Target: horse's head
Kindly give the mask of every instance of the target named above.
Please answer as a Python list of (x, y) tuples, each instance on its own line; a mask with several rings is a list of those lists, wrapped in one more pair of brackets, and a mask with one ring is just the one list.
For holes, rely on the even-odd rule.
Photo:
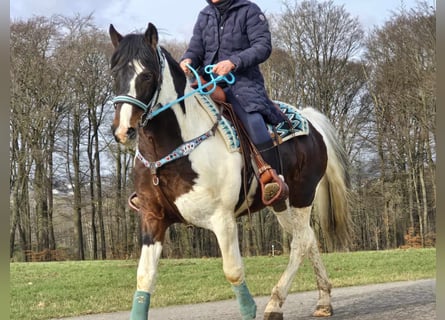
[(158, 34), (154, 25), (149, 23), (145, 33), (141, 34), (131, 34), (124, 36), (117, 32), (113, 25), (110, 25), (109, 32), (112, 43), (115, 49), (111, 59), (111, 72), (114, 79), (114, 92), (117, 97), (114, 99), (115, 115), (111, 128), (116, 141), (125, 144), (136, 138), (138, 125), (144, 115), (156, 102), (156, 96), (160, 86), (161, 74), (160, 59), (158, 50)]

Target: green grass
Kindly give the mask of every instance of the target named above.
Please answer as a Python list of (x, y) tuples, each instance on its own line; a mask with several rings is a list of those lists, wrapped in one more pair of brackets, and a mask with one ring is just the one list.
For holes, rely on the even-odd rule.
[[(47, 319), (85, 314), (129, 310), (136, 285), (136, 276), (137, 261), (103, 261), (24, 263), (10, 263), (10, 319)], [(436, 266), (436, 249), (411, 249), (404, 250), (374, 251), (324, 254), (323, 259), (334, 287), (339, 287), (396, 281), (435, 278)], [(152, 298), (152, 307), (220, 300), (233, 298), (233, 293), (222, 272), (222, 260), (217, 258), (208, 259), (163, 259), (160, 263), (156, 291)], [(287, 265), (288, 257), (284, 256), (274, 257), (252, 257), (244, 258), (247, 282), (253, 295), (268, 295)], [(316, 290), (315, 278), (310, 263), (306, 260), (299, 270), (291, 288), (292, 292)]]

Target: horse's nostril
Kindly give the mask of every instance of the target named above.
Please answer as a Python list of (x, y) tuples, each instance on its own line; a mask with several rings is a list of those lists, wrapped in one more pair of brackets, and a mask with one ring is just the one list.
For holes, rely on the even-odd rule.
[(130, 139), (134, 139), (136, 136), (136, 132), (135, 128), (129, 128), (127, 131), (127, 135)]

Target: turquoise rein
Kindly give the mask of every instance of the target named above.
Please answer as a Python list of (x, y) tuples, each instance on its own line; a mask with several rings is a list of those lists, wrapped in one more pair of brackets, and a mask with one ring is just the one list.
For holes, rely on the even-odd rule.
[[(205, 84), (202, 83), (198, 74), (196, 70), (191, 66), (188, 63), (187, 66), (191, 71), (196, 79), (198, 84), (197, 88), (179, 98), (164, 105), (160, 108), (154, 111), (147, 114), (145, 121), (147, 121), (153, 118), (174, 105), (194, 94), (197, 93), (204, 95), (208, 95), (214, 92), (217, 83), (223, 81), (229, 84), (233, 84), (235, 81), (235, 77), (232, 73), (228, 73), (228, 75), (222, 76), (221, 75), (216, 77), (212, 72), (214, 65), (208, 65), (204, 67), (204, 71), (209, 75), (211, 80)], [(112, 101), (113, 104), (119, 103), (129, 103), (137, 106), (143, 110), (144, 112), (148, 112), (155, 103), (152, 99), (148, 105), (135, 98), (127, 95), (121, 95), (115, 97)], [(210, 86), (213, 86), (213, 88), (207, 91), (203, 90)]]

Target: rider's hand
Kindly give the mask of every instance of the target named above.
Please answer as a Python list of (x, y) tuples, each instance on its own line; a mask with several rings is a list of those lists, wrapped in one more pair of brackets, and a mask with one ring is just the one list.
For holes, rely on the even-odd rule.
[(186, 75), (190, 75), (191, 73), (190, 69), (187, 67), (187, 63), (189, 66), (192, 62), (192, 60), (188, 58), (186, 59), (185, 59), (180, 62), (180, 66), (183, 71)]
[(224, 60), (219, 62), (213, 67), (212, 72), (215, 73), (220, 76), (224, 76), (226, 75), (235, 68), (235, 64), (234, 64), (229, 60)]

